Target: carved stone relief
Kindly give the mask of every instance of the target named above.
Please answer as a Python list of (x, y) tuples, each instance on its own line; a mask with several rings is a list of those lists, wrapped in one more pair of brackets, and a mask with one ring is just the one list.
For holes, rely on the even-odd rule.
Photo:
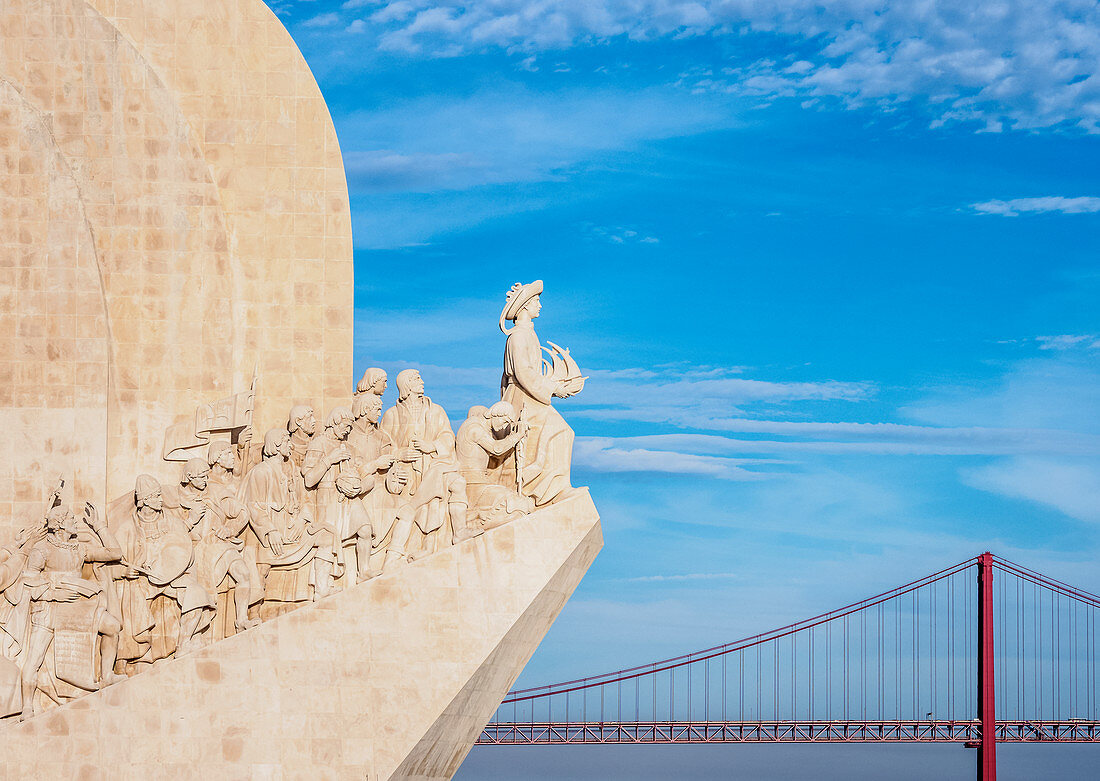
[(252, 627), (284, 612), (501, 526), (567, 495), (573, 433), (551, 403), (581, 391), (585, 380), (566, 349), (541, 346), (531, 323), (540, 313), (541, 281), (511, 288), (499, 321), (507, 336), (500, 402), (472, 408), (455, 435), (445, 410), (426, 395), (421, 373), (409, 368), (396, 375), (397, 402), (382, 414), (387, 375), (380, 369), (368, 369), (348, 406), (333, 407), (320, 429), (314, 407), (299, 403), (258, 444), (251, 441), (257, 381), (246, 391), (198, 408), (196, 416), (166, 431), (164, 457), (179, 477), (165, 486), (150, 474), (137, 476), (132, 490), (109, 504), (104, 517), (88, 502), (79, 518), (61, 503), (61, 484), (47, 497), (46, 508), (0, 556), (0, 716), (25, 716), (121, 680), (163, 660)]

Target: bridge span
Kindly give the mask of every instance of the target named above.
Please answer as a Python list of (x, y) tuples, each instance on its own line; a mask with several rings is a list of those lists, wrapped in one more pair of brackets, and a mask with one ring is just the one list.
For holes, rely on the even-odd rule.
[(1100, 690), (1097, 679), (1097, 621), (1100, 616), (1100, 597), (986, 552), (940, 571), (838, 609), (781, 628), (688, 654), (604, 674), (509, 692), (477, 742), (486, 745), (789, 743), (959, 743), (977, 750), (977, 779), (985, 781), (996, 779), (996, 743), (1100, 743)]

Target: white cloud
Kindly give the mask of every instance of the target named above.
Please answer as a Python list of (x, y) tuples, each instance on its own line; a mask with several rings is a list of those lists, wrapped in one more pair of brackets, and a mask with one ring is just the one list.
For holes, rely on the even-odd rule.
[(1072, 518), (1092, 522), (1100, 522), (1100, 460), (1092, 459), (1074, 461), (1034, 458), (1014, 458), (1003, 462), (963, 472), (964, 480), (974, 487), (1010, 497), (1031, 501), (1051, 507)]
[(1100, 436), (1060, 430), (1023, 430), (1007, 428), (963, 428), (904, 426), (885, 424), (808, 423), (796, 424), (768, 420), (753, 421), (732, 421), (726, 430), (740, 427), (746, 432), (767, 432), (784, 434), (790, 439), (754, 439), (712, 434), (658, 434), (618, 437), (608, 441), (608, 446), (625, 450), (688, 453), (717, 457), (742, 456), (784, 456), (791, 458), (819, 455), (970, 456), (981, 455), (1051, 454), (1100, 455)]
[(699, 100), (669, 87), (634, 90), (591, 89), (554, 93), (536, 92), (517, 84), (500, 84), (468, 96), (430, 95), (336, 118), (342, 138), (356, 139), (360, 149), (348, 148), (344, 155), (353, 192), (460, 190), (488, 184), (552, 180), (603, 153), (626, 151), (644, 143), (733, 125), (730, 110), (714, 100)]
[(489, 164), (470, 154), (448, 152), (433, 154), (427, 153), (403, 154), (390, 150), (368, 150), (345, 152), (344, 161), (350, 189), (360, 192), (409, 191), (460, 189), (476, 184), (490, 183), (493, 179)]
[(1063, 335), (1041, 336), (1035, 338), (1040, 344), (1040, 349), (1062, 351), (1082, 347), (1089, 349), (1100, 349), (1100, 335), (1094, 334), (1061, 334)]
[(1023, 430), (1058, 430), (1078, 436), (1094, 436), (1100, 434), (1100, 418), (1095, 414), (1100, 407), (1100, 367), (1091, 359), (1092, 353), (1044, 352), (1041, 357), (1021, 361), (1012, 366), (995, 387), (958, 386), (929, 389), (923, 400), (903, 408), (901, 412), (912, 419), (935, 426), (956, 427), (993, 427)]
[(607, 473), (624, 472), (654, 472), (676, 474), (699, 474), (727, 480), (748, 481), (767, 479), (768, 474), (746, 469), (745, 465), (765, 463), (759, 460), (731, 458), (661, 450), (616, 446), (621, 441), (613, 438), (579, 437), (575, 442), (573, 460), (574, 466)]
[(816, 52), (781, 61), (734, 62), (725, 74), (702, 77), (687, 85), (701, 91), (716, 90), (772, 97), (783, 95), (839, 99), (850, 106), (871, 102), (887, 107), (920, 98), (935, 116), (934, 124), (972, 120), (993, 133), (1006, 127), (1035, 128), (1072, 124), (1100, 132), (1100, 6), (1090, 0), (1016, 0), (995, 3), (945, 2), (886, 3), (881, 0), (845, 0), (823, 5), (815, 0), (784, 0), (774, 3), (734, 0), (501, 0), (475, 4), (462, 0), (396, 0), (369, 17), (383, 50), (446, 57), (493, 48), (530, 53), (623, 38), (640, 41), (684, 36), (756, 33), (787, 35)]
[(616, 579), (616, 582), (631, 583), (661, 583), (718, 580), (741, 580), (745, 577), (739, 573), (726, 572), (728, 573), (686, 573), (666, 575), (653, 575)]
[(742, 368), (658, 367), (654, 369), (586, 370), (591, 378), (583, 393), (572, 406), (573, 414), (604, 420), (624, 420), (669, 424), (684, 428), (721, 430), (759, 424), (764, 421), (742, 421), (747, 410), (758, 410), (765, 406), (810, 401), (864, 401), (874, 394), (874, 386), (868, 383), (832, 381), (806, 382), (781, 382), (751, 379), (740, 376)]
[(656, 237), (631, 227), (615, 226), (603, 226), (586, 223), (580, 227), (592, 238), (618, 245), (637, 244), (657, 244), (660, 240)]
[(1064, 214), (1083, 214), (1100, 212), (1100, 197), (1078, 197), (1046, 196), (1043, 197), (1020, 198), (1008, 200), (993, 200), (971, 204), (971, 208), (978, 213), (1011, 217), (1015, 217), (1025, 213), (1039, 214), (1052, 212)]
[(324, 28), (336, 26), (341, 23), (340, 15), (334, 12), (330, 12), (317, 15), (308, 19), (302, 23), (302, 27), (315, 28)]

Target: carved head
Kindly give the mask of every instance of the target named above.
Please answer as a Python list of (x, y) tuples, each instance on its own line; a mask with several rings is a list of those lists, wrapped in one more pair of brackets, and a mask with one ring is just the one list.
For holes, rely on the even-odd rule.
[(543, 280), (535, 280), (534, 282), (526, 284), (516, 282), (507, 293), (505, 305), (501, 312), (499, 323), (501, 331), (507, 334), (511, 331), (505, 326), (505, 321), (517, 321), (524, 315), (533, 318), (537, 318), (541, 310), (541, 304), (538, 299), (543, 291)]
[(46, 531), (57, 535), (68, 540), (75, 539), (78, 533), (79, 525), (75, 516), (69, 508), (60, 505), (51, 509), (47, 514), (45, 521)]
[(361, 394), (367, 393), (379, 396), (383, 394), (387, 386), (387, 374), (383, 369), (375, 367), (367, 369), (356, 388), (357, 392)]
[(286, 429), (278, 428), (272, 428), (265, 434), (263, 450), (263, 454), (265, 458), (270, 458), (278, 456), (284, 459), (288, 458), (290, 454), (290, 437), (289, 433)]
[(506, 401), (501, 401), (494, 404), (489, 410), (489, 415), (490, 423), (493, 433), (499, 437), (506, 436), (511, 430), (517, 419), (516, 413), (512, 404)]
[(424, 383), (418, 370), (414, 369), (405, 369), (398, 374), (396, 380), (399, 401), (407, 398), (411, 395), (422, 395), (424, 391)]
[(209, 466), (204, 458), (192, 458), (186, 462), (182, 471), (181, 480), (181, 485), (190, 485), (196, 489), (201, 491), (206, 489), (208, 481), (209, 471)]
[(232, 471), (235, 465), (235, 457), (233, 446), (229, 442), (222, 440), (213, 441), (208, 449), (207, 464), (211, 467), (217, 465), (228, 471)]
[(333, 434), (336, 438), (341, 440), (346, 439), (352, 428), (352, 415), (351, 410), (343, 406), (338, 406), (331, 411), (326, 422), (326, 429), (331, 430)]
[(383, 404), (382, 397), (373, 393), (362, 393), (355, 396), (352, 403), (352, 411), (353, 419), (357, 421), (361, 419), (365, 418), (372, 424), (377, 423), (380, 417)]
[(296, 405), (291, 409), (288, 420), (287, 431), (291, 433), (300, 430), (308, 436), (313, 436), (316, 431), (316, 419), (314, 409), (308, 405)]
[(145, 474), (137, 476), (134, 495), (137, 509), (149, 508), (160, 512), (163, 506), (162, 488), (159, 482), (152, 476)]

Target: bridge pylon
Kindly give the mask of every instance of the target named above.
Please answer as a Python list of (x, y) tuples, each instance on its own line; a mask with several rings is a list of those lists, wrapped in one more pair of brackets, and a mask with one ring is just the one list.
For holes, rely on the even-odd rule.
[(996, 737), (993, 602), (993, 556), (989, 551), (978, 556), (978, 586), (977, 595), (978, 639), (977, 711), (981, 726), (981, 735), (977, 753), (977, 781), (996, 781)]

